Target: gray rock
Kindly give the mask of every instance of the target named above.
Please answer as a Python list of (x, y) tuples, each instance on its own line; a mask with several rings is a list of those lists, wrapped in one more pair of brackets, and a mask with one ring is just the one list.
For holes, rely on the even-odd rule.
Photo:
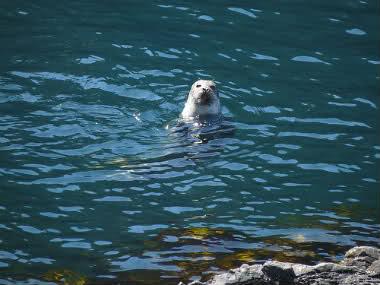
[(263, 280), (262, 265), (251, 265), (243, 264), (241, 267), (230, 271), (230, 272), (225, 273), (214, 276), (207, 284), (212, 285), (222, 285), (233, 284), (237, 285), (250, 284), (265, 284)]
[(341, 263), (342, 265), (346, 266), (359, 268), (364, 270), (370, 266), (374, 260), (372, 257), (364, 256), (366, 257), (362, 257), (348, 258), (344, 259)]
[[(372, 247), (361, 246), (353, 248), (347, 252), (343, 261), (339, 264), (328, 262), (318, 264), (314, 266), (283, 262), (269, 261), (262, 265), (249, 265), (245, 264), (238, 268), (225, 273), (214, 276), (212, 279), (206, 282), (194, 281), (188, 285), (286, 285), (368, 285), (380, 285), (380, 250)], [(178, 285), (186, 285), (182, 283)]]
[(367, 246), (359, 246), (355, 247), (346, 252), (345, 257), (346, 258), (368, 257), (374, 258), (372, 259), (374, 260), (379, 259), (380, 257), (380, 250), (376, 248)]
[(275, 261), (267, 261), (263, 266), (262, 270), (267, 277), (271, 280), (278, 281), (282, 284), (292, 283), (294, 278), (295, 278), (295, 274), (292, 267), (292, 263), (281, 262)]
[(355, 267), (360, 269), (365, 270), (376, 260), (380, 259), (380, 250), (376, 248), (367, 246), (359, 246), (353, 248), (346, 252), (345, 256), (341, 263), (342, 265), (351, 267)]
[(369, 277), (368, 275), (362, 274), (355, 274), (353, 275), (347, 275), (340, 278), (336, 284), (341, 285), (379, 285), (380, 283), (380, 279)]
[(301, 264), (293, 264), (292, 266), (294, 273), (296, 277), (306, 274), (308, 274), (315, 271), (315, 267), (314, 266), (310, 266)]
[(324, 263), (319, 263), (318, 265), (314, 266), (314, 270), (317, 272), (351, 272), (355, 271), (355, 269), (351, 267), (337, 264), (328, 262)]
[(380, 260), (375, 260), (377, 261), (374, 261), (371, 265), (366, 271), (367, 274), (372, 277), (380, 277)]
[[(204, 285), (206, 284), (200, 281), (196, 280), (197, 281), (194, 281), (188, 284), (189, 285)], [(181, 282), (177, 285), (185, 285), (185, 284)]]

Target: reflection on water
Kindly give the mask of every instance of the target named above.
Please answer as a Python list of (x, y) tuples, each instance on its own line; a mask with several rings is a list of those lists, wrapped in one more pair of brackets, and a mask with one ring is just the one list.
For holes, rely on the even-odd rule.
[[(378, 113), (379, 65), (377, 22), (379, 3), (364, 1), (340, 1), (336, 3), (294, 3), (208, 4), (139, 2), (103, 4), (86, 1), (67, 3), (23, 3), (8, 2), (0, 12), (0, 131), (0, 284), (114, 284), (120, 282), (135, 284), (177, 284), (179, 280), (205, 279), (212, 273), (246, 263), (262, 262), (268, 259), (312, 263), (322, 260), (339, 260), (344, 251), (355, 245), (378, 245), (380, 235), (378, 176), (380, 154)], [(191, 84), (199, 78), (212, 79), (218, 83), (224, 119), (209, 125), (177, 121)]]

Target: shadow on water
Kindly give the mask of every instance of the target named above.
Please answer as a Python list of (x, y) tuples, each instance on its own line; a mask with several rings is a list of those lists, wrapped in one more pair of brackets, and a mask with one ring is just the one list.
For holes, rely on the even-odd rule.
[[(192, 121), (188, 122), (177, 119), (168, 124), (165, 128), (167, 132), (157, 139), (164, 139), (161, 145), (163, 151), (155, 156), (145, 157), (120, 157), (104, 162), (102, 165), (98, 164), (94, 166), (97, 168), (116, 167), (122, 169), (130, 169), (138, 171), (150, 165), (165, 163), (177, 159), (185, 159), (193, 161), (218, 155), (222, 152), (225, 145), (229, 138), (233, 138), (236, 129), (233, 122), (221, 118), (211, 120)], [(89, 167), (94, 167), (93, 165)]]
[(221, 117), (213, 117), (209, 118), (202, 118), (194, 121), (176, 120), (175, 126), (171, 127), (167, 126), (171, 135), (172, 136), (181, 139), (190, 143), (201, 144), (207, 143), (212, 140), (220, 138), (225, 138), (233, 136), (235, 132), (235, 127), (232, 122), (225, 119)]

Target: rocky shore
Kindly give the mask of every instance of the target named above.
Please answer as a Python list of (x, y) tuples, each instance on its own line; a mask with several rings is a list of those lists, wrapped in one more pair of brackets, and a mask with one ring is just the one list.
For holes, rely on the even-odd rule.
[[(331, 262), (322, 263), (312, 266), (302, 264), (272, 261), (268, 261), (263, 264), (248, 265), (244, 264), (239, 268), (231, 270), (228, 272), (216, 275), (210, 280), (206, 282), (194, 281), (187, 285), (287, 285), (365, 285), (380, 284), (380, 249), (373, 247), (363, 246), (359, 246), (353, 248), (346, 252), (343, 260), (339, 263), (329, 263)], [(179, 285), (185, 285), (182, 281)]]

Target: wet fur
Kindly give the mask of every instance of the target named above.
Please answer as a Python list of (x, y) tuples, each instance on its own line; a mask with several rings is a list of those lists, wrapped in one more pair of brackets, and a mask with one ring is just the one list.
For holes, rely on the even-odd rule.
[(197, 80), (192, 86), (190, 91), (184, 108), (181, 114), (181, 117), (186, 120), (198, 119), (199, 118), (211, 116), (220, 116), (221, 112), (220, 102), (218, 92), (216, 88), (215, 82), (208, 80)]

